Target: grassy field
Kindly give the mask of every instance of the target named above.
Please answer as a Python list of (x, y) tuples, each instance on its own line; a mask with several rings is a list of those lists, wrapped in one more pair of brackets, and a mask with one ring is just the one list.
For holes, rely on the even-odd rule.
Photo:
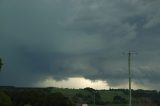
[[(116, 96), (120, 96), (126, 99), (127, 101), (128, 99), (128, 95), (127, 95), (122, 91), (117, 91), (119, 90), (114, 91), (106, 90), (98, 90), (97, 93), (99, 93), (102, 101), (109, 103), (111, 103), (113, 102), (113, 98)], [(93, 93), (89, 91), (82, 89), (75, 89), (61, 88), (53, 88), (49, 91), (52, 93), (59, 92), (63, 93), (63, 94), (68, 96), (71, 97), (72, 97), (77, 94), (88, 95), (92, 95), (93, 97)], [(119, 105), (114, 105), (112, 104), (112, 106), (121, 106)], [(94, 105), (89, 105), (92, 106)]]
[(120, 96), (126, 99), (127, 101), (128, 99), (128, 95), (126, 95), (121, 91), (112, 91), (106, 90), (104, 91), (99, 91), (100, 94), (103, 101), (107, 101), (106, 100), (109, 102), (113, 101), (114, 96)]

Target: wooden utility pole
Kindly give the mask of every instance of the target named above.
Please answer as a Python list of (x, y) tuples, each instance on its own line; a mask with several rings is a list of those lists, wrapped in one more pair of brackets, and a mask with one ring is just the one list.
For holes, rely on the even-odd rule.
[(131, 55), (136, 53), (134, 52), (129, 51), (128, 54), (128, 65), (129, 79), (129, 106), (133, 105), (132, 104), (132, 98), (131, 85)]

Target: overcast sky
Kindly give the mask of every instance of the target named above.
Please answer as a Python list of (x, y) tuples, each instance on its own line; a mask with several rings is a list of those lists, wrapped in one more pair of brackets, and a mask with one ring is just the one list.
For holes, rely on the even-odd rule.
[(132, 56), (132, 69), (133, 87), (141, 89), (155, 89), (160, 90), (159, 79), (160, 81), (160, 51), (159, 47), (160, 43), (160, 0), (0, 0), (0, 57), (3, 59), (4, 65), (0, 74), (0, 85), (29, 86), (51, 86), (68, 87), (79, 88), (79, 81), (84, 81), (83, 86), (90, 86), (89, 83), (98, 85), (97, 89), (101, 87), (100, 83), (105, 89), (104, 84), (108, 88), (113, 87), (111, 88), (127, 87), (128, 80), (127, 61), (127, 53), (129, 50), (137, 52), (137, 55)]

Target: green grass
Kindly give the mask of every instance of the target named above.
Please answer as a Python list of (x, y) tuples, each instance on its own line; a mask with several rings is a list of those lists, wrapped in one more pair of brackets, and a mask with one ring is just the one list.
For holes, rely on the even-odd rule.
[[(98, 92), (100, 95), (103, 102), (113, 103), (111, 102), (113, 102), (114, 95), (115, 96), (120, 96), (126, 99), (127, 101), (128, 99), (128, 95), (124, 94), (123, 91), (120, 91), (116, 90), (118, 91), (103, 90), (99, 90)], [(92, 95), (91, 92), (88, 91), (83, 89), (75, 89), (61, 88), (52, 88), (50, 92), (52, 93), (59, 92), (60, 92), (67, 96), (72, 97), (77, 94), (88, 95)], [(121, 106), (119, 105), (114, 105), (112, 104), (112, 106)], [(92, 106), (91, 104), (90, 106)]]
[(99, 91), (100, 94), (103, 101), (105, 101), (112, 102), (115, 95), (116, 97), (117, 95), (122, 97), (126, 99), (129, 97), (126, 95), (121, 91), (111, 91), (105, 90), (107, 91)]

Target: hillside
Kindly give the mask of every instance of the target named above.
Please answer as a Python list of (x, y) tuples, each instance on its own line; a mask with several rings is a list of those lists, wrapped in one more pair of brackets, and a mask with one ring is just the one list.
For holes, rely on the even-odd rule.
[[(85, 103), (90, 104), (94, 104), (102, 106), (108, 104), (108, 105), (117, 106), (127, 106), (128, 102), (128, 94), (129, 96), (128, 90), (124, 89), (119, 89), (101, 90), (95, 90), (91, 88), (77, 89), (59, 88), (54, 87), (42, 88), (24, 88), (14, 87), (8, 86), (10, 87), (0, 87), (0, 91), (3, 92), (11, 98), (12, 101), (15, 105), (19, 97), (24, 98), (20, 100), (23, 101), (28, 100), (27, 103), (31, 101), (28, 101), (38, 97), (35, 101), (39, 102), (48, 97), (48, 95), (55, 95), (56, 93), (60, 93), (64, 95), (75, 104), (81, 104)], [(148, 106), (159, 106), (160, 104), (160, 92), (153, 90), (132, 90), (132, 104), (136, 106), (143, 106), (141, 105)], [(33, 106), (35, 106), (34, 104)], [(52, 99), (51, 100), (52, 102)]]

